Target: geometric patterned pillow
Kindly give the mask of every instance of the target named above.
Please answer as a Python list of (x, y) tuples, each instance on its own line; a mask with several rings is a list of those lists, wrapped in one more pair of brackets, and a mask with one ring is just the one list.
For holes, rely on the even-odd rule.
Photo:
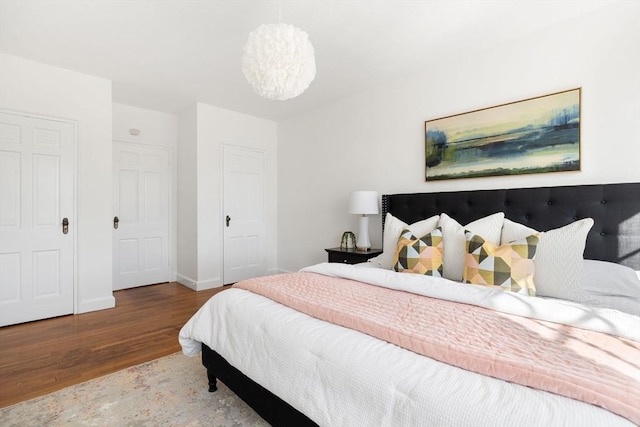
[(435, 230), (421, 237), (415, 237), (411, 231), (407, 229), (403, 230), (399, 238), (393, 260), (393, 269), (398, 272), (414, 273), (438, 277), (442, 277), (443, 263), (443, 245), (442, 232), (441, 228), (436, 228)]
[(465, 266), (463, 278), (465, 283), (489, 286), (499, 286), (504, 290), (531, 296), (535, 296), (536, 291), (533, 279), (535, 269), (533, 260), (541, 233), (537, 233), (509, 243), (499, 246), (476, 235), (466, 230), (466, 245)]

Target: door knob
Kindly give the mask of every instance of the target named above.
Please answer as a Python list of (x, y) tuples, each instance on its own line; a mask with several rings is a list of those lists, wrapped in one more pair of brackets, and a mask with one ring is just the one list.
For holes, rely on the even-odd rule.
[(231, 219), (229, 215), (227, 215), (225, 221), (226, 219), (226, 226), (229, 227), (230, 221)]
[(63, 234), (68, 234), (68, 230), (69, 222), (68, 218), (64, 217), (62, 221), (62, 230)]
[(113, 223), (113, 225), (114, 229), (118, 229), (119, 222), (119, 218), (116, 216), (114, 216)]

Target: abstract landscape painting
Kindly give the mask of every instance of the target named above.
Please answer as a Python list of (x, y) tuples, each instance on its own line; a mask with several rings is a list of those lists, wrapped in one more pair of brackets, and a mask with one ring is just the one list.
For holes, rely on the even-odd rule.
[(425, 157), (427, 181), (450, 179), (580, 170), (580, 115), (581, 89), (579, 88), (498, 106), (450, 116), (425, 122)]

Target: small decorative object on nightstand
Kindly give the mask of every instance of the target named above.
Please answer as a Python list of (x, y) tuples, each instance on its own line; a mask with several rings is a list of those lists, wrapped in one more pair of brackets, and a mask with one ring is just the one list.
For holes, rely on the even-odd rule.
[(354, 233), (350, 231), (347, 231), (342, 234), (340, 245), (340, 249), (349, 249), (356, 248), (356, 239)]
[(356, 264), (365, 262), (369, 259), (382, 253), (382, 249), (372, 249), (366, 252), (358, 251), (355, 248), (351, 249), (342, 249), (340, 247), (325, 249), (328, 254), (328, 262), (352, 264)]

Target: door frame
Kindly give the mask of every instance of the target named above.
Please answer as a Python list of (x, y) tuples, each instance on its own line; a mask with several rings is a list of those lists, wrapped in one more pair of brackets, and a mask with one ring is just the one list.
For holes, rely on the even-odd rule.
[(224, 168), (224, 155), (225, 147), (236, 148), (251, 151), (263, 153), (264, 179), (264, 196), (263, 204), (264, 208), (265, 240), (264, 251), (265, 249), (265, 269), (268, 275), (268, 246), (266, 242), (268, 231), (268, 211), (269, 207), (267, 203), (268, 199), (268, 151), (264, 149), (235, 144), (227, 143), (225, 144), (220, 144), (220, 199), (219, 210), (220, 250), (219, 262), (220, 268), (220, 286), (224, 286), (225, 280), (224, 274), (225, 266), (225, 227), (224, 223), (225, 213), (224, 186), (225, 185), (224, 178), (225, 169)]
[[(115, 143), (127, 144), (147, 148), (158, 149), (167, 152), (168, 164), (168, 250), (168, 257), (169, 281), (176, 281), (176, 270), (174, 267), (174, 261), (177, 257), (176, 249), (174, 245), (174, 231), (177, 224), (174, 222), (176, 206), (174, 202), (174, 187), (177, 176), (175, 169), (174, 155), (175, 149), (168, 147), (129, 141), (121, 139), (112, 139), (111, 149), (113, 150)], [(115, 159), (112, 159), (112, 174), (111, 179), (113, 182), (113, 170)], [(116, 202), (112, 199), (112, 211)], [(112, 255), (114, 249), (112, 245)], [(112, 279), (112, 289), (114, 284)]]
[(78, 211), (78, 198), (77, 194), (78, 180), (78, 121), (76, 120), (33, 113), (20, 110), (15, 110), (4, 108), (0, 108), (0, 112), (7, 114), (14, 115), (43, 120), (53, 121), (68, 124), (72, 126), (72, 177), (73, 183), (72, 206), (73, 222), (71, 226), (75, 227), (72, 243), (73, 251), (72, 257), (73, 287), (73, 314), (79, 313), (80, 301), (80, 296), (78, 279), (79, 275), (77, 255), (78, 257), (78, 240), (80, 232), (78, 225), (79, 224)]

